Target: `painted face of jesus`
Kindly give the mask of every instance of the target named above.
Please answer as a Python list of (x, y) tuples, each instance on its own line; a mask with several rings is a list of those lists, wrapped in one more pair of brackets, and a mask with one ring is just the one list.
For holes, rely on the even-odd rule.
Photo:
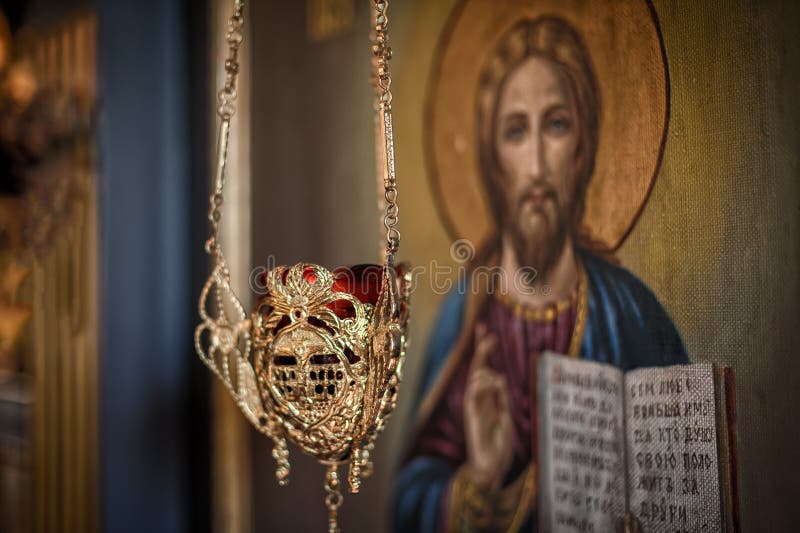
[(527, 59), (510, 72), (500, 91), (494, 128), (496, 153), (501, 172), (501, 188), (505, 199), (508, 228), (520, 264), (534, 267), (541, 273), (547, 273), (563, 251), (565, 239), (570, 230), (570, 214), (574, 201), (579, 164), (577, 150), (580, 138), (579, 119), (575, 99), (568, 81), (556, 64), (546, 59), (534, 56)]

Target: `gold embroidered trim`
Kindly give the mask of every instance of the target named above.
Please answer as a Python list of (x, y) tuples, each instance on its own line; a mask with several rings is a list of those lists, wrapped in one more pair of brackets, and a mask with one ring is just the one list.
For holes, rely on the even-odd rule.
[(579, 354), (588, 315), (588, 279), (583, 263), (578, 263), (579, 276), (578, 285), (569, 298), (548, 305), (542, 308), (532, 308), (515, 301), (507, 294), (495, 293), (494, 297), (497, 301), (513, 311), (515, 315), (522, 317), (524, 320), (543, 323), (552, 322), (562, 313), (569, 309), (577, 300), (577, 311), (568, 353), (570, 356), (577, 357)]
[(579, 277), (577, 310), (568, 355), (575, 357), (579, 356), (586, 325), (588, 313), (588, 277), (584, 266), (581, 261), (579, 264)]
[(527, 321), (540, 322), (554, 322), (557, 316), (571, 308), (577, 298), (578, 292), (578, 288), (572, 292), (569, 298), (554, 303), (550, 303), (543, 307), (530, 307), (515, 301), (507, 294), (496, 293), (494, 296), (496, 300), (514, 312), (514, 314), (522, 318)]
[(490, 493), (473, 483), (467, 465), (462, 465), (455, 474), (452, 482), (446, 529), (449, 532), (482, 531), (502, 531), (515, 532), (519, 530), (528, 514), (534, 501), (536, 489), (535, 476), (535, 467), (531, 464), (508, 486), (495, 493)]
[(526, 517), (530, 509), (535, 503), (537, 483), (536, 482), (536, 469), (534, 465), (530, 464), (523, 473), (524, 479), (521, 495), (513, 518), (511, 524), (508, 529), (509, 532), (517, 532), (521, 528)]

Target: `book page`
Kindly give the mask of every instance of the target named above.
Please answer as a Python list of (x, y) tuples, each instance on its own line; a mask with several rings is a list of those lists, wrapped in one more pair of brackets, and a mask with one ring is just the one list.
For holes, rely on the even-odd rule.
[(624, 436), (622, 418), (623, 375), (613, 366), (546, 353), (539, 357), (537, 364), (537, 386), (539, 457), (538, 485), (540, 530), (551, 532), (598, 532), (613, 531), (615, 522), (625, 511), (625, 493)]
[(708, 363), (660, 368), (648, 368), (629, 372), (625, 379), (625, 412), (628, 474), (629, 508), (647, 532), (709, 532), (722, 530), (713, 366)]

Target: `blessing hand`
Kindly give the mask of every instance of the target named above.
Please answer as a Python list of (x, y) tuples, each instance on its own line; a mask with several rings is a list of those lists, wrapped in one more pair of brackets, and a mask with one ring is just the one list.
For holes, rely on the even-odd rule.
[(475, 483), (489, 491), (498, 490), (511, 465), (513, 457), (513, 428), (507, 382), (504, 376), (489, 368), (487, 364), (489, 355), (496, 349), (496, 337), (487, 333), (485, 325), (479, 323), (476, 328), (474, 353), (470, 368), (465, 392), (464, 405), (467, 463), (472, 478)]

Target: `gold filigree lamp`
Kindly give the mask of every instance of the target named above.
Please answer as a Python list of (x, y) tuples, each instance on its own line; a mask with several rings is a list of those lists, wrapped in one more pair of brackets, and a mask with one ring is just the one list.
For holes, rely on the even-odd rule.
[(329, 532), (338, 531), (337, 513), (342, 501), (337, 466), (348, 461), (350, 492), (358, 493), (361, 480), (373, 471), (370, 456), (377, 436), (395, 407), (405, 351), (411, 277), (405, 265), (395, 265), (395, 255), (400, 241), (392, 127), (390, 79), (388, 64), (391, 54), (387, 38), (387, 0), (374, 0), (373, 55), (377, 141), (382, 160), (380, 166), (384, 188), (386, 247), (383, 265), (362, 265), (330, 271), (318, 265), (307, 263), (277, 267), (267, 272), (263, 280), (266, 291), (249, 318), (230, 285), (230, 274), (218, 240), (230, 125), (235, 110), (238, 52), (242, 42), (243, 1), (235, 0), (226, 36), (229, 49), (225, 63), (226, 81), (219, 95), (217, 114), (221, 117), (217, 151), (218, 163), (209, 216), (213, 232), (205, 247), (214, 260), (214, 268), (200, 295), (199, 310), (202, 321), (195, 331), (195, 347), (202, 361), (221, 379), (248, 420), (274, 442), (273, 455), (277, 463), (276, 477), (281, 485), (287, 484), (290, 468), (287, 439), (325, 464)]

